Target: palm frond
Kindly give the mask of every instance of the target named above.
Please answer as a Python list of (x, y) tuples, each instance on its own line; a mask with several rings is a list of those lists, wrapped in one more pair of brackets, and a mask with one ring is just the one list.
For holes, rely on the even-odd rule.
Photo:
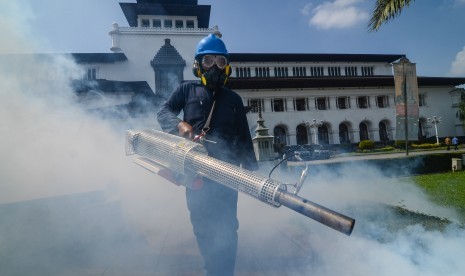
[(375, 7), (372, 13), (372, 16), (370, 20), (368, 25), (369, 31), (378, 31), (380, 27), (383, 23), (386, 23), (399, 15), (404, 7), (409, 6), (413, 0), (377, 0)]

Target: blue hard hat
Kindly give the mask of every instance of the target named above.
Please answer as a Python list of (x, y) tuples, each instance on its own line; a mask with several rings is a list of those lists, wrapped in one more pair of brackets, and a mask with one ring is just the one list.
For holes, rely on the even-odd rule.
[(197, 59), (202, 56), (208, 54), (214, 54), (219, 55), (228, 56), (228, 52), (225, 45), (223, 41), (214, 34), (211, 34), (204, 38), (198, 43), (195, 54), (195, 59)]

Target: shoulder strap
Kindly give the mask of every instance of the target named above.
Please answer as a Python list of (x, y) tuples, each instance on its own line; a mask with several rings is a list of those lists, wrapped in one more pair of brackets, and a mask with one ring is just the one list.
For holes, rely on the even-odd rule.
[(212, 107), (206, 122), (202, 130), (203, 133), (207, 133), (209, 131), (210, 127), (209, 127), (211, 120), (215, 105), (216, 101), (215, 99), (213, 102), (213, 103)]

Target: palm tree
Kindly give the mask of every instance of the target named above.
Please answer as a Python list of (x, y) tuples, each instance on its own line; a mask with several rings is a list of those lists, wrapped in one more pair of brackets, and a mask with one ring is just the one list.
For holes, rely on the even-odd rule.
[(369, 31), (378, 31), (380, 27), (383, 23), (386, 23), (394, 18), (400, 14), (403, 8), (410, 5), (414, 0), (377, 0), (375, 7), (372, 13), (372, 16), (370, 20), (368, 25)]

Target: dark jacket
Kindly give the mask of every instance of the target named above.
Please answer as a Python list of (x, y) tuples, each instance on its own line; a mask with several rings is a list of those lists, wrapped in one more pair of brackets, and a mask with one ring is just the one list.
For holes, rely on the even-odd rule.
[(207, 120), (215, 98), (215, 107), (210, 124), (210, 130), (207, 132), (206, 139), (214, 141), (217, 143), (204, 143), (205, 146), (210, 156), (238, 166), (242, 164), (242, 167), (249, 170), (256, 170), (258, 167), (253, 148), (253, 146), (245, 111), (242, 100), (238, 94), (231, 90), (224, 88), (213, 96), (213, 92), (208, 90), (201, 84), (190, 82), (186, 82), (178, 87), (157, 114), (158, 121), (163, 131), (168, 132), (173, 134), (177, 134), (177, 125), (181, 120), (178, 116), (183, 110), (183, 120), (193, 127), (195, 134), (200, 134)]

